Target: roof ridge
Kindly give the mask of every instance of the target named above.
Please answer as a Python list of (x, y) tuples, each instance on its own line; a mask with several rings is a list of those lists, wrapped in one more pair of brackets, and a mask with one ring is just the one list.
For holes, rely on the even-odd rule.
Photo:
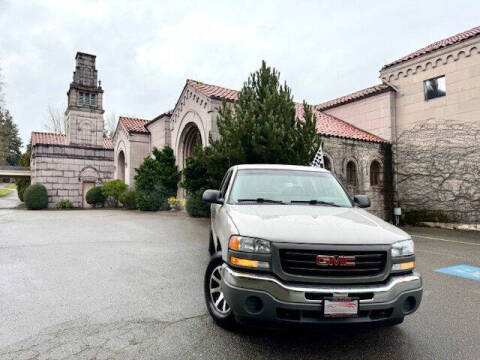
[(355, 91), (346, 95), (342, 96), (314, 105), (316, 109), (322, 110), (351, 102), (371, 96), (378, 94), (392, 88), (388, 85), (384, 83), (378, 83), (380, 84), (373, 85), (366, 88)]
[(51, 132), (33, 131), (32, 130), (32, 135), (33, 133), (38, 134), (54, 135), (61, 136), (66, 136), (66, 134), (57, 133)]
[(191, 81), (197, 83), (199, 85), (209, 86), (213, 86), (216, 87), (221, 88), (232, 91), (239, 92), (239, 90), (237, 90), (218, 85), (206, 83), (201, 81), (196, 80), (188, 78), (187, 77), (187, 82)]
[(440, 49), (467, 40), (480, 34), (480, 26), (477, 26), (470, 29), (442, 39), (435, 42), (429, 44), (398, 59), (383, 66), (381, 70), (386, 69), (395, 65), (412, 59)]

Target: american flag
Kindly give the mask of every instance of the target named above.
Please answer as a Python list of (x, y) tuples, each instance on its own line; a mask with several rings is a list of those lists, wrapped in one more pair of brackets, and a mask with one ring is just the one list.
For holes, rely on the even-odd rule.
[(315, 155), (315, 156), (311, 164), (311, 166), (316, 167), (324, 168), (324, 162), (323, 147), (323, 143), (321, 143), (319, 148)]

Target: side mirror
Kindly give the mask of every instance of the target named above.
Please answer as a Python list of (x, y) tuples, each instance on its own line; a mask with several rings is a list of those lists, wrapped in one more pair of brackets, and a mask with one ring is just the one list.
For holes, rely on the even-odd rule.
[(208, 190), (207, 190), (203, 193), (202, 198), (203, 201), (208, 203), (223, 204), (223, 200), (219, 199), (221, 194), (219, 190), (214, 190), (210, 189)]
[(354, 202), (361, 208), (367, 208), (371, 206), (371, 203), (369, 197), (365, 195), (355, 195), (354, 198)]

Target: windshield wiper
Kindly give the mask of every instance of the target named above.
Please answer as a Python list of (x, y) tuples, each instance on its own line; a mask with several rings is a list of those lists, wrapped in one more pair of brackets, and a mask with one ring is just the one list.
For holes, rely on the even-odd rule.
[(332, 202), (328, 202), (319, 200), (312, 199), (314, 200), (292, 200), (291, 202), (292, 204), (297, 203), (304, 203), (312, 205), (325, 205), (337, 207), (339, 207), (341, 206)]
[(256, 198), (252, 199), (238, 199), (237, 201), (238, 203), (243, 202), (248, 202), (265, 203), (270, 203), (281, 204), (285, 204), (284, 202), (277, 200), (268, 199), (262, 198)]

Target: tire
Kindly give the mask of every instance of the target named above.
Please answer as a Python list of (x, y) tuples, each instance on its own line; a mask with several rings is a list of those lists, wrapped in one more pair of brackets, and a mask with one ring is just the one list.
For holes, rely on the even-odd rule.
[(210, 229), (209, 244), (209, 253), (212, 257), (215, 252), (215, 246), (213, 238), (213, 234), (211, 230)]
[(204, 295), (207, 308), (214, 321), (220, 326), (227, 329), (232, 329), (235, 324), (235, 320), (233, 312), (226, 302), (223, 296), (223, 292), (221, 290), (221, 272), (219, 271), (224, 262), (222, 261), (221, 253), (217, 252), (211, 259), (206, 270), (204, 280)]

